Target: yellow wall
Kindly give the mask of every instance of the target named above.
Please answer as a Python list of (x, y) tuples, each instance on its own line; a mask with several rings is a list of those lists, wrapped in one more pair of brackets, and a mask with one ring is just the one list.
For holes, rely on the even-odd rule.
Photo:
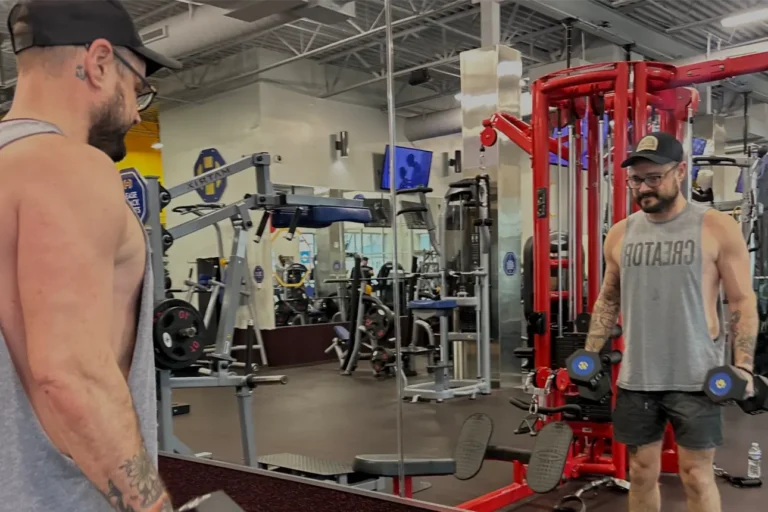
[[(152, 148), (152, 144), (159, 143), (159, 124), (148, 122), (144, 122), (132, 129), (126, 137), (127, 156), (121, 161), (117, 163), (117, 169), (121, 171), (127, 168), (136, 168), (142, 176), (159, 176), (161, 185), (163, 181), (162, 155), (161, 150)], [(165, 224), (165, 210), (161, 214), (161, 222)]]

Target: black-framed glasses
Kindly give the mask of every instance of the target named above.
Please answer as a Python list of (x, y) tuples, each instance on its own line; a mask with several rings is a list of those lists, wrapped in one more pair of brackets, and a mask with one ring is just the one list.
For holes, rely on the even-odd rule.
[(642, 186), (643, 182), (651, 188), (655, 188), (658, 187), (667, 175), (678, 168), (679, 164), (676, 165), (662, 174), (643, 177), (635, 176), (631, 176), (626, 179), (626, 182), (629, 188), (634, 189), (638, 189)]
[(115, 57), (119, 61), (134, 74), (137, 76), (142, 84), (142, 91), (137, 92), (137, 107), (139, 112), (146, 110), (152, 103), (157, 93), (156, 88), (148, 82), (146, 78), (140, 73), (123, 57), (115, 50), (113, 48), (113, 53)]

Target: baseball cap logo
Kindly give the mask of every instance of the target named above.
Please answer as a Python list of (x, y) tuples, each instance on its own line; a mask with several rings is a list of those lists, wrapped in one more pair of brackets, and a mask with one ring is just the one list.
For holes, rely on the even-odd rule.
[(635, 151), (637, 152), (646, 151), (657, 151), (659, 143), (658, 139), (654, 136), (646, 136), (639, 142), (637, 147)]

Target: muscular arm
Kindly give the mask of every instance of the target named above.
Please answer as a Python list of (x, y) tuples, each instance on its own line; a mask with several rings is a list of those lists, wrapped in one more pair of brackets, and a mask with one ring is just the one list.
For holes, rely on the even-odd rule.
[(128, 385), (118, 365), (113, 347), (113, 290), (115, 257), (126, 227), (125, 207), (121, 189), (111, 162), (87, 153), (71, 160), (61, 157), (55, 171), (32, 176), (28, 188), (21, 191), (18, 215), (18, 276), (25, 329), (29, 370), (28, 389), (36, 414), (49, 437), (73, 460), (116, 510), (124, 512), (171, 511), (172, 507), (152, 460), (144, 448)]
[(756, 342), (759, 324), (755, 293), (752, 286), (751, 268), (748, 250), (739, 226), (731, 217), (721, 213), (712, 211), (707, 214), (707, 224), (719, 242), (719, 248), (716, 264), (727, 299), (730, 313), (730, 327), (734, 356), (734, 365), (748, 370), (753, 371)]
[(618, 263), (614, 260), (613, 253), (614, 248), (621, 238), (624, 223), (620, 223), (611, 228), (606, 238), (604, 246), (605, 270), (603, 283), (598, 297), (593, 307), (588, 335), (585, 348), (589, 351), (599, 352), (610, 337), (620, 315), (620, 269)]

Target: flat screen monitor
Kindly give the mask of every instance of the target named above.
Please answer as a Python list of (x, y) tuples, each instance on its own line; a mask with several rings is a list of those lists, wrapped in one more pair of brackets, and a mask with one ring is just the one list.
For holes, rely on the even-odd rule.
[[(396, 146), (395, 157), (395, 185), (397, 190), (409, 189), (419, 187), (427, 187), (429, 183), (433, 153), (429, 151), (419, 149)], [(386, 147), (383, 169), (380, 186), (381, 190), (390, 190), (390, 155), (389, 157), (390, 146)]]
[[(403, 214), (408, 229), (427, 229), (426, 214), (423, 212), (411, 212)], [(402, 208), (420, 207), (423, 205), (419, 202), (404, 201), (404, 200), (399, 202)]]
[(391, 228), (391, 204), (388, 199), (380, 198), (363, 198), (363, 205), (371, 211), (372, 217), (372, 222), (364, 224), (366, 227), (379, 228)]

